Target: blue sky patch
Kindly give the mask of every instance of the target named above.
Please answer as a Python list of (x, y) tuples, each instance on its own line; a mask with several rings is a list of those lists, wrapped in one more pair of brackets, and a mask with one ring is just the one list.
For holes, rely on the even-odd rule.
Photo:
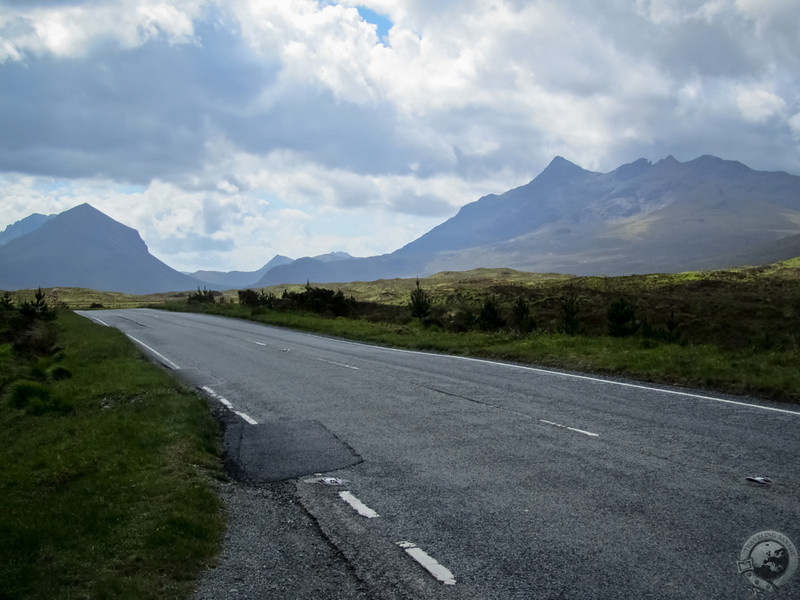
[(393, 22), (386, 17), (377, 13), (372, 10), (365, 7), (359, 6), (357, 9), (360, 16), (367, 22), (377, 26), (377, 34), (382, 43), (386, 42), (389, 30), (393, 27)]

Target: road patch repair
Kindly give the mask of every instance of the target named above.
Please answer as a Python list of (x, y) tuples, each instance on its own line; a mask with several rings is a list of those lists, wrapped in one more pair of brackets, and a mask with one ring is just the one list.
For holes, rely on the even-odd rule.
[(320, 423), (313, 420), (281, 420), (253, 425), (238, 419), (226, 423), (224, 439), (226, 459), (241, 478), (252, 483), (276, 482), (319, 473), (334, 471), (361, 463), (363, 459), (351, 448), (343, 442)]

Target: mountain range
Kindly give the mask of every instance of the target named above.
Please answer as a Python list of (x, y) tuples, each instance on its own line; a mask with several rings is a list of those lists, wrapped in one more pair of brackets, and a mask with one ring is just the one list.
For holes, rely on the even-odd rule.
[(257, 271), (178, 273), (151, 255), (138, 233), (85, 204), (55, 216), (32, 215), (0, 232), (0, 289), (64, 286), (139, 293), (184, 290), (197, 288), (228, 289), (306, 282), (325, 283), (400, 277), (423, 277), (443, 270), (458, 271), (481, 267), (506, 267), (524, 271), (568, 273), (578, 275), (618, 275), (654, 272), (672, 272), (765, 263), (800, 256), (800, 177), (781, 172), (755, 171), (740, 163), (707, 155), (682, 163), (670, 156), (655, 163), (641, 159), (608, 173), (591, 172), (557, 156), (541, 174), (527, 184), (498, 195), (487, 195), (462, 207), (457, 214), (414, 241), (390, 254), (359, 259), (342, 252), (294, 260), (278, 254)]

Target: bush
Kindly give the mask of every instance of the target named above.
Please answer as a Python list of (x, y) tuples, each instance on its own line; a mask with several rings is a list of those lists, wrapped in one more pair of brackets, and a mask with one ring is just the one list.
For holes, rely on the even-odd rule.
[(530, 308), (528, 304), (522, 296), (519, 296), (512, 307), (512, 311), (511, 313), (513, 326), (519, 333), (526, 334), (531, 332), (536, 326), (535, 320), (531, 317)]
[(481, 330), (486, 331), (497, 331), (505, 325), (505, 321), (501, 316), (498, 304), (494, 297), (489, 297), (485, 299), (477, 319), (478, 324)]
[(214, 304), (216, 296), (221, 296), (220, 292), (215, 292), (205, 289), (201, 290), (198, 286), (197, 292), (194, 292), (187, 297), (187, 304)]
[(417, 279), (415, 288), (411, 293), (409, 304), (408, 304), (412, 317), (417, 318), (421, 322), (429, 315), (431, 308), (432, 302), (429, 294), (424, 290), (420, 286), (419, 280)]
[(577, 295), (573, 292), (569, 292), (562, 300), (561, 313), (561, 325), (559, 329), (563, 334), (574, 336), (580, 332), (580, 322), (578, 317), (579, 311), (579, 303)]
[(256, 292), (250, 289), (240, 290), (239, 289), (238, 294), (239, 304), (244, 307), (256, 307), (260, 305), (259, 296)]
[(14, 383), (10, 388), (9, 401), (9, 405), (14, 408), (20, 410), (25, 410), (26, 414), (37, 416), (52, 412), (58, 412), (63, 414), (67, 414), (73, 410), (72, 406), (64, 402), (60, 399), (52, 397), (49, 389), (45, 384), (34, 381), (21, 380)]
[(609, 306), (607, 313), (607, 325), (609, 335), (613, 337), (627, 337), (633, 335), (639, 328), (639, 324), (635, 318), (635, 310), (633, 306), (622, 297)]

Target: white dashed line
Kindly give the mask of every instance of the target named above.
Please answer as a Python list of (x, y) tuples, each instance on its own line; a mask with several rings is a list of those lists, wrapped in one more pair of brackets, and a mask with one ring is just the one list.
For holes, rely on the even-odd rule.
[(261, 342), (260, 342), (253, 340), (247, 340), (254, 344), (265, 347), (268, 344)]
[(317, 357), (316, 359), (319, 361), (338, 366), (354, 370), (359, 370), (359, 367), (354, 366), (343, 363), (333, 361)]
[(375, 518), (379, 517), (378, 513), (366, 505), (350, 492), (348, 491), (343, 491), (339, 493), (340, 498), (346, 502), (357, 512), (362, 516), (366, 518)]
[(541, 419), (539, 419), (539, 422), (560, 428), (579, 433), (592, 437), (599, 437), (599, 434), (571, 427), (561, 424)]
[(413, 559), (430, 573), (435, 578), (446, 585), (455, 585), (456, 581), (452, 573), (423, 550), (412, 543), (407, 541), (401, 541), (396, 544), (404, 549)]

